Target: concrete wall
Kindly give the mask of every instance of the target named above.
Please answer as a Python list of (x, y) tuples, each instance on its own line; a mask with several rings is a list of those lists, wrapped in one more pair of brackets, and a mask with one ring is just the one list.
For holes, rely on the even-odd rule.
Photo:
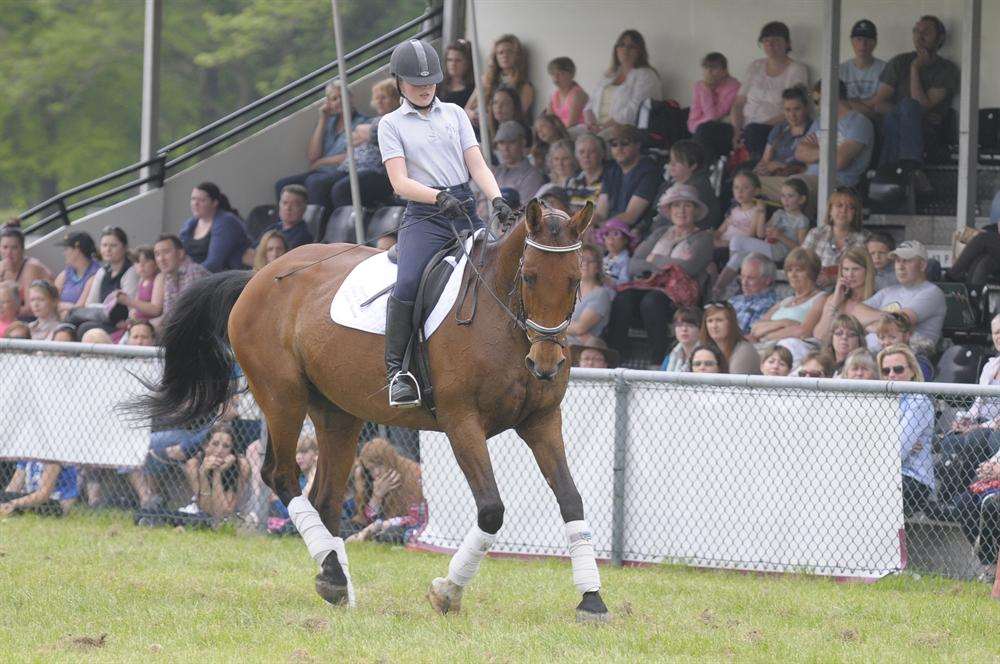
[[(537, 91), (536, 113), (547, 101), (554, 89), (546, 72), (547, 62), (556, 56), (569, 56), (577, 63), (577, 81), (589, 91), (609, 64), (613, 43), (619, 33), (626, 28), (637, 28), (645, 37), (652, 65), (660, 72), (666, 95), (687, 106), (690, 102), (692, 85), (700, 76), (700, 59), (711, 50), (726, 54), (732, 75), (742, 78), (748, 63), (763, 55), (756, 42), (760, 27), (769, 20), (782, 20), (790, 26), (793, 50), (790, 56), (808, 65), (812, 81), (818, 77), (822, 40), (823, 3), (819, 0), (766, 0), (755, 2), (739, 0), (578, 0), (572, 3), (550, 0), (474, 0), (479, 36), (485, 64), (493, 40), (502, 33), (515, 33), (528, 48), (531, 80)], [(956, 62), (960, 62), (963, 0), (844, 0), (842, 7), (841, 61), (851, 56), (849, 29), (860, 17), (872, 20), (879, 30), (879, 43), (875, 54), (885, 60), (900, 52), (912, 50), (911, 29), (920, 14), (937, 14), (950, 32), (942, 54)], [(981, 66), (980, 101), (982, 107), (1000, 106), (1000, 80), (992, 72), (1000, 63), (1000, 42), (990, 38), (989, 26), (1000, 26), (1000, 0), (984, 0), (982, 14), (983, 33)]]

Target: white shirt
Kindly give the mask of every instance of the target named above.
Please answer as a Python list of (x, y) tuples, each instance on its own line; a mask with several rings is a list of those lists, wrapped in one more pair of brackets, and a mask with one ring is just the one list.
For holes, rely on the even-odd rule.
[[(617, 123), (635, 125), (640, 106), (646, 99), (663, 100), (661, 80), (656, 71), (648, 67), (631, 69), (621, 85), (614, 86), (607, 115)], [(603, 95), (608, 86), (612, 86), (615, 76), (602, 78), (592, 90), (585, 110), (590, 110), (597, 116)]]
[(464, 157), (465, 150), (478, 144), (468, 116), (460, 106), (435, 99), (425, 117), (404, 98), (397, 110), (383, 116), (378, 127), (378, 141), (383, 162), (396, 157), (404, 157), (408, 176), (414, 180), (430, 187), (449, 187), (468, 183), (470, 176)]
[(749, 66), (737, 96), (746, 97), (743, 113), (746, 123), (765, 123), (772, 118), (782, 115), (782, 92), (786, 89), (799, 85), (808, 86), (808, 71), (802, 63), (791, 61), (780, 75), (774, 77), (766, 75), (767, 58), (754, 60)]

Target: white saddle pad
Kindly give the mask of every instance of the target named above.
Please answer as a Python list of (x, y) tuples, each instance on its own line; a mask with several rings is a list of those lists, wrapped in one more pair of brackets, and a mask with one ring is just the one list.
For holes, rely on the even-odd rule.
[[(383, 252), (370, 257), (359, 264), (351, 271), (332, 300), (330, 312), (331, 319), (338, 324), (371, 333), (385, 335), (385, 328), (388, 292), (364, 306), (372, 297), (395, 282), (397, 275), (397, 266), (388, 260), (387, 254)], [(424, 337), (429, 338), (445, 319), (454, 305), (459, 293), (467, 259), (461, 255), (442, 293), (424, 324)], [(473, 239), (483, 232), (479, 230), (467, 240), (465, 246), (467, 252), (471, 251)], [(455, 258), (448, 256), (445, 260), (455, 263)]]

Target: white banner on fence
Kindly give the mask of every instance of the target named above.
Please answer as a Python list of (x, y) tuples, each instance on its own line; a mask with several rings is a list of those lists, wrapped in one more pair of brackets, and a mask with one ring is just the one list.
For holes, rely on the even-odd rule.
[(125, 421), (115, 410), (116, 406), (140, 392), (140, 385), (129, 372), (150, 375), (149, 367), (156, 360), (36, 353), (1, 352), (0, 360), (0, 458), (15, 459), (24, 458), (108, 466), (134, 466), (142, 464), (149, 446), (150, 430), (148, 425), (139, 427)]
[[(670, 562), (748, 570), (787, 571), (870, 578), (885, 575), (903, 567), (900, 534), (902, 527), (897, 396), (729, 388), (722, 390), (630, 381), (623, 556), (627, 562)], [(614, 434), (614, 383), (571, 381), (562, 409), (568, 460), (581, 493), (599, 557), (610, 557)], [(511, 431), (488, 441), (506, 514), (494, 552), (566, 555), (559, 510), (526, 445)], [(455, 549), (477, 515), (472, 497), (444, 435), (420, 432), (424, 490), (429, 502), (429, 522), (419, 541), (434, 548)]]

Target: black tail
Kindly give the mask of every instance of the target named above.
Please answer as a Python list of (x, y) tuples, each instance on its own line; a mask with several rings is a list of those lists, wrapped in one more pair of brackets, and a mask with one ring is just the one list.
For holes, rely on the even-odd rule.
[(152, 392), (129, 405), (126, 409), (136, 416), (151, 417), (159, 427), (184, 427), (200, 420), (210, 419), (218, 414), (220, 406), (233, 396), (238, 386), (234, 373), (236, 366), (235, 358), (229, 344), (227, 328), (229, 315), (236, 301), (253, 275), (251, 271), (227, 271), (196, 281), (179, 298), (163, 329), (162, 340), (164, 363), (161, 380), (143, 384)]

